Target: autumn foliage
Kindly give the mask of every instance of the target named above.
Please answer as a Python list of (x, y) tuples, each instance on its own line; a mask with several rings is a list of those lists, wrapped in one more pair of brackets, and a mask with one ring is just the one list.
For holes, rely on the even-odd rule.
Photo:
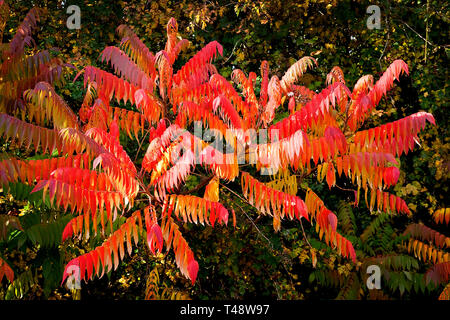
[[(71, 276), (87, 281), (116, 269), (127, 254), (131, 255), (140, 241), (146, 243), (151, 255), (171, 250), (180, 272), (194, 284), (201, 268), (191, 247), (180, 229), (180, 225), (190, 223), (211, 226), (236, 224), (234, 204), (220, 202), (220, 190), (231, 182), (240, 183), (239, 197), (257, 210), (260, 215), (271, 217), (275, 233), (280, 231), (286, 219), (315, 230), (318, 238), (344, 258), (356, 263), (361, 259), (350, 240), (339, 231), (339, 218), (314, 191), (314, 185), (302, 186), (290, 193), (286, 191), (286, 183), (271, 184), (281, 172), (300, 183), (311, 175), (330, 189), (353, 185), (354, 206), (364, 204), (372, 214), (413, 215), (407, 203), (392, 191), (400, 176), (400, 157), (416, 148), (419, 134), (428, 123), (436, 125), (432, 114), (423, 111), (374, 128), (367, 128), (364, 123), (394, 84), (409, 73), (407, 63), (395, 59), (378, 80), (370, 75), (361, 77), (353, 87), (349, 86), (341, 69), (335, 66), (328, 75), (325, 88), (318, 93), (298, 84), (301, 77), (319, 63), (312, 57), (303, 57), (293, 64), (280, 79), (271, 73), (269, 63), (264, 60), (258, 73), (235, 69), (228, 80), (219, 74), (213, 63), (223, 54), (222, 46), (213, 40), (187, 60), (181, 54), (191, 43), (179, 38), (177, 21), (172, 18), (167, 24), (167, 41), (163, 50), (152, 53), (129, 26), (121, 25), (116, 30), (121, 39), (119, 46), (105, 47), (99, 58), (113, 73), (88, 65), (73, 80), (82, 79), (86, 92), (78, 114), (56, 93), (51, 81), (63, 64), (59, 61), (50, 59), (44, 51), (33, 59), (22, 56), (24, 46), (30, 43), (28, 35), (35, 26), (38, 11), (31, 11), (23, 23), (23, 37), (15, 36), (2, 56), (11, 58), (2, 64), (0, 74), (6, 75), (16, 69), (32, 80), (15, 80), (0, 87), (0, 91), (12, 92), (0, 106), (0, 136), (14, 148), (47, 156), (42, 159), (22, 159), (11, 157), (0, 162), (0, 181), (6, 190), (10, 183), (19, 182), (33, 186), (33, 192), (42, 191), (43, 199), (59, 211), (70, 212), (73, 216), (62, 232), (62, 242), (75, 238), (105, 237), (102, 245), (67, 262), (61, 283)], [(420, 241), (433, 241), (441, 248), (449, 248), (448, 238), (422, 225), (412, 225), (404, 232), (418, 239), (405, 244), (408, 251), (436, 264), (427, 274), (428, 279), (441, 283), (448, 281), (449, 255)], [(181, 190), (190, 175), (200, 175), (206, 190), (203, 197), (191, 195), (200, 189)], [(139, 148), (136, 155), (129, 154), (121, 142), (125, 136), (136, 141)], [(4, 275), (13, 282), (13, 271), (0, 258), (0, 281)], [(195, 131), (199, 127), (216, 136), (216, 141)], [(275, 122), (279, 110), (288, 110), (289, 116)], [(438, 221), (448, 223), (448, 213), (435, 216)], [(118, 226), (112, 227), (119, 216), (127, 218)], [(28, 59), (37, 63), (29, 71)], [(10, 90), (12, 85), (20, 94)], [(223, 140), (222, 148), (216, 143)]]

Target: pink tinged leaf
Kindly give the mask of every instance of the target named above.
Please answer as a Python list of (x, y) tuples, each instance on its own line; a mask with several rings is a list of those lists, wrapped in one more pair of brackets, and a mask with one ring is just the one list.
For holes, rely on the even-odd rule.
[(333, 231), (336, 231), (337, 225), (337, 218), (335, 214), (330, 211), (328, 214), (327, 219), (328, 217), (328, 221), (331, 226)]
[(227, 225), (228, 221), (228, 218), (229, 214), (227, 210), (222, 206), (221, 206), (219, 215), (220, 219), (220, 221), (226, 225)]
[(157, 248), (159, 252), (162, 252), (163, 242), (163, 237), (161, 229), (159, 225), (155, 223), (152, 227), (151, 230), (151, 231), (153, 235), (156, 239), (157, 244)]
[(153, 255), (155, 255), (155, 251), (154, 247), (153, 242), (152, 232), (151, 231), (147, 233), (147, 243), (149, 247), (149, 248)]
[(119, 133), (120, 135), (119, 128), (117, 122), (117, 118), (113, 118), (115, 119), (110, 123), (110, 133), (112, 137), (118, 141), (119, 139)]
[(304, 201), (298, 198), (297, 199), (297, 203), (298, 209), (300, 213), (300, 215), (304, 217), (309, 222), (308, 211), (307, 207)]

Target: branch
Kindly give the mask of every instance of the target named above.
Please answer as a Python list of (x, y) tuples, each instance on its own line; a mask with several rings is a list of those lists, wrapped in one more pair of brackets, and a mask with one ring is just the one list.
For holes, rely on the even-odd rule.
[(434, 47), (435, 47), (437, 46), (433, 44), (421, 35), (415, 30), (411, 27), (404, 21), (402, 20), (398, 20), (401, 22), (405, 25), (418, 36), (425, 42)]
[(221, 63), (222, 67), (225, 63), (227, 63), (230, 58), (232, 57), (237, 46), (241, 41), (242, 43), (242, 38), (240, 38), (235, 44), (230, 55), (226, 60)]
[[(260, 235), (268, 241), (272, 249), (274, 248), (272, 243), (262, 232), (257, 226), (255, 222), (258, 221), (261, 216), (260, 214), (257, 219), (255, 221), (247, 214), (243, 208), (236, 203), (234, 204), (240, 208), (240, 209), (244, 214), (250, 221)], [(225, 188), (243, 201), (251, 205), (246, 199), (242, 197), (238, 194), (226, 186), (220, 183), (221, 186)], [(247, 232), (243, 234), (243, 237), (249, 232), (248, 230)], [(252, 229), (247, 229), (250, 230)]]
[(214, 176), (214, 174), (211, 175), (205, 178), (194, 188), (193, 189), (184, 191), (179, 193), (180, 195), (184, 195), (193, 193), (199, 190), (204, 186), (207, 185)]

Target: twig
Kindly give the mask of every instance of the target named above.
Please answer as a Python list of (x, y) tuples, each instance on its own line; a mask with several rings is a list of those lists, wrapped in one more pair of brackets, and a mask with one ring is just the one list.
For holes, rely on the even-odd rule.
[(434, 47), (435, 47), (437, 46), (433, 44), (421, 35), (415, 30), (411, 27), (404, 21), (402, 20), (398, 20), (401, 22), (412, 31), (424, 41), (430, 45)]
[(199, 190), (204, 186), (209, 183), (209, 182), (214, 176), (214, 174), (212, 174), (204, 179), (194, 188), (193, 189), (184, 191), (179, 193), (179, 194), (184, 195), (193, 193)]
[[(267, 238), (257, 226), (255, 223), (256, 219), (255, 222), (243, 209), (243, 208), (236, 203), (235, 203), (240, 209), (244, 214), (250, 221), (260, 235), (268, 241), (272, 249), (273, 249), (273, 245), (271, 241)], [(242, 197), (238, 194), (226, 186), (220, 183), (221, 186), (225, 188), (243, 201), (251, 205), (246, 199)], [(260, 216), (257, 219), (258, 220)]]
[(388, 18), (388, 15), (386, 15), (386, 19), (387, 37), (386, 42), (383, 50), (378, 60), (379, 65), (381, 70), (382, 70), (381, 60), (384, 54), (390, 39), (390, 26)]
[(136, 161), (138, 156), (143, 143), (149, 132), (149, 130), (147, 130), (147, 131), (143, 137), (141, 141), (140, 143), (139, 141), (139, 147), (137, 151), (136, 156), (134, 160), (135, 163)]
[(339, 190), (340, 189), (344, 191), (355, 192), (356, 190), (344, 188), (339, 186), (340, 185), (335, 184), (335, 188), (336, 186)]
[(307, 238), (306, 234), (304, 230), (303, 224), (301, 220), (299, 220), (300, 222), (301, 227), (303, 235), (303, 236), (305, 239), (310, 248), (313, 249), (312, 245), (310, 243)]

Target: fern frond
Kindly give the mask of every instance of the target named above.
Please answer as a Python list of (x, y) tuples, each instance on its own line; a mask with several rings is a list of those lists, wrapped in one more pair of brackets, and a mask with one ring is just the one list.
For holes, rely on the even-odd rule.
[(349, 235), (356, 235), (356, 231), (357, 229), (355, 216), (353, 213), (351, 206), (347, 202), (341, 201), (337, 214), (338, 220), (339, 218), (341, 228), (344, 234)]
[(309, 282), (314, 282), (314, 281), (321, 285), (329, 287), (330, 286), (334, 288), (341, 288), (347, 283), (348, 279), (349, 278), (344, 275), (340, 274), (338, 270), (315, 270), (310, 274), (309, 278)]
[(386, 269), (391, 270), (397, 271), (404, 270), (419, 270), (419, 264), (416, 258), (406, 255), (402, 255), (395, 254), (391, 255), (386, 255), (374, 257), (369, 258), (367, 264), (375, 263), (381, 266)]
[(355, 300), (360, 299), (360, 295), (361, 295), (360, 289), (361, 285), (360, 286), (359, 280), (355, 273), (352, 273), (348, 279), (347, 283), (343, 286), (339, 292), (337, 298), (336, 296), (336, 300)]
[(401, 296), (406, 292), (411, 292), (415, 291), (417, 293), (421, 292), (423, 293), (427, 290), (431, 291), (434, 287), (425, 283), (423, 274), (415, 272), (397, 271), (385, 271), (384, 275), (387, 281), (388, 289), (392, 292), (399, 291)]
[(392, 216), (386, 213), (382, 213), (378, 215), (377, 215), (374, 220), (371, 221), (369, 225), (365, 228), (360, 237), (363, 242), (366, 242), (373, 234), (377, 232), (378, 229), (384, 224), (391, 220)]
[(189, 300), (189, 297), (186, 293), (178, 291), (172, 288), (163, 288), (161, 292), (159, 285), (160, 280), (157, 268), (156, 266), (150, 273), (147, 279), (146, 284), (145, 296), (145, 300)]
[(159, 300), (159, 293), (158, 295), (159, 287), (159, 276), (157, 266), (156, 267), (152, 269), (152, 270), (147, 278), (146, 284), (145, 295), (145, 300)]
[(66, 225), (72, 216), (67, 215), (57, 219), (53, 221), (49, 221), (33, 225), (29, 228), (25, 229), (24, 231), (28, 238), (34, 244), (38, 244), (43, 247), (47, 247), (54, 248), (58, 246), (61, 242), (61, 236)]
[(170, 288), (164, 288), (161, 293), (160, 296), (160, 300), (191, 300), (187, 293), (175, 290), (176, 289)]

